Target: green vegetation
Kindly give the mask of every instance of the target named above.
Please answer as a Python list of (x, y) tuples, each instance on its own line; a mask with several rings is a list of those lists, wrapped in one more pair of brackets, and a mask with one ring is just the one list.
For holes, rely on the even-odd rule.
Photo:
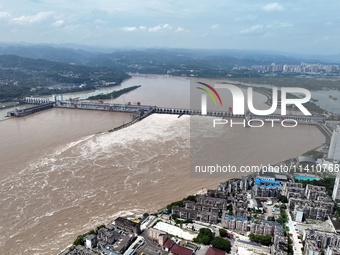
[(187, 197), (182, 199), (182, 200), (177, 201), (170, 204), (166, 206), (167, 209), (169, 213), (171, 213), (173, 205), (174, 206), (182, 206), (184, 205), (184, 201), (192, 201), (196, 202), (196, 197), (195, 195), (191, 195)]
[(227, 206), (228, 214), (229, 215), (231, 215), (232, 217), (233, 213), (233, 208), (232, 204), (230, 204)]
[[(101, 228), (105, 228), (106, 226), (103, 224), (96, 227), (96, 228), (88, 232), (78, 236), (74, 242), (73, 243), (74, 246), (80, 245), (84, 245), (85, 239), (86, 236), (92, 234), (97, 234), (98, 232)], [(71, 249), (73, 249), (72, 245), (70, 248)]]
[(297, 183), (302, 183), (304, 187), (308, 184), (310, 184), (320, 186), (324, 186), (326, 189), (329, 195), (331, 196), (333, 191), (335, 180), (335, 178), (322, 178), (324, 179), (316, 180), (311, 180), (313, 181), (307, 180), (296, 180)]
[(193, 220), (189, 218), (190, 219), (182, 220), (178, 219), (179, 217), (179, 215), (174, 214), (173, 213), (172, 218), (175, 222), (175, 223), (180, 225), (182, 224), (193, 223)]
[(324, 154), (323, 152), (314, 150), (311, 150), (303, 154), (305, 156), (309, 156), (315, 158), (313, 159), (323, 158)]
[(216, 237), (212, 240), (211, 245), (215, 248), (220, 249), (226, 251), (228, 253), (230, 252), (231, 248), (231, 244), (229, 240), (225, 239), (224, 239), (221, 237)]
[(286, 196), (280, 195), (278, 197), (278, 201), (282, 202), (283, 203), (288, 203), (288, 200)]
[(219, 235), (222, 237), (227, 237), (227, 231), (225, 229), (221, 228), (220, 230), (219, 228)]
[(101, 228), (105, 228), (106, 227), (103, 223), (102, 225), (100, 225), (96, 228), (96, 232), (98, 232)]
[(122, 95), (138, 88), (142, 86), (140, 85), (136, 86), (133, 86), (116, 91), (110, 92), (112, 93), (105, 94), (101, 94), (94, 96), (89, 97), (88, 100), (108, 99), (113, 99), (117, 98)]
[[(215, 237), (214, 233), (209, 229), (207, 228), (201, 228), (197, 237), (193, 239), (193, 241), (200, 244), (209, 245), (211, 244), (214, 247), (225, 251), (229, 253), (231, 249), (231, 246), (230, 241), (225, 239), (221, 237)], [(226, 231), (224, 229), (221, 229), (220, 228), (220, 234), (222, 237), (221, 232), (221, 230), (222, 230), (222, 233), (224, 233), (223, 230), (225, 231), (225, 235), (226, 235)]]
[(263, 235), (251, 233), (250, 232), (249, 237), (252, 242), (260, 243), (260, 244), (268, 246), (272, 244), (272, 236), (270, 235)]
[(197, 237), (192, 240), (195, 242), (201, 244), (207, 245), (211, 244), (211, 243), (214, 238), (214, 234), (210, 229), (206, 228), (201, 228)]
[(274, 221), (275, 223), (275, 217), (273, 216), (268, 216), (267, 219), (267, 221)]
[(283, 223), (288, 222), (288, 217), (286, 212), (286, 208), (288, 207), (285, 206), (281, 206), (280, 211), (280, 217), (275, 221), (281, 224), (285, 224)]
[(98, 87), (105, 87), (119, 84), (125, 79), (131, 77), (124, 72), (104, 67), (99, 68), (97, 67), (79, 66), (38, 59), (23, 58), (12, 55), (0, 55), (0, 101), (7, 101), (28, 96), (35, 96), (56, 94), (89, 90), (92, 90)]
[(98, 230), (92, 230), (84, 234), (78, 236), (74, 242), (73, 241), (73, 245), (77, 246), (78, 245), (84, 245), (85, 239), (86, 236), (92, 234), (96, 234)]

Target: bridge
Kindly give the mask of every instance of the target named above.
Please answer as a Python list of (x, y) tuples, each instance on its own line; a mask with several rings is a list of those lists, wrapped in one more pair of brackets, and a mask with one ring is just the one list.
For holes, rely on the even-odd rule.
[[(137, 104), (138, 105), (124, 104), (113, 104), (92, 102), (72, 101), (63, 101), (57, 100), (54, 102), (50, 102), (49, 100), (36, 98), (25, 98), (24, 102), (39, 105), (21, 110), (16, 110), (8, 113), (8, 116), (12, 116), (19, 117), (31, 114), (36, 112), (55, 107), (60, 108), (105, 111), (116, 112), (126, 112), (134, 114), (134, 118), (140, 118), (147, 113), (149, 115), (153, 113), (159, 114), (188, 115), (196, 115), (201, 116), (201, 111), (196, 109), (177, 108), (167, 107), (161, 107)], [(325, 118), (322, 116), (315, 116), (293, 115), (283, 116), (276, 114), (265, 116), (251, 114), (241, 115), (235, 115), (230, 111), (207, 111), (207, 116), (222, 118), (241, 118), (249, 120), (253, 119), (268, 120), (281, 121), (285, 119), (294, 120), (300, 123), (308, 124), (325, 123)]]

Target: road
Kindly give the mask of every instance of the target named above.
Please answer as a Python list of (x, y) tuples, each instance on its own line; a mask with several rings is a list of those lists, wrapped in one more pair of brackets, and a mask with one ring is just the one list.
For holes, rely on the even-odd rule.
[(292, 233), (292, 236), (289, 237), (293, 240), (293, 243), (294, 255), (302, 255), (301, 247), (302, 249), (302, 243), (299, 243), (300, 239), (298, 239), (299, 234), (297, 233), (296, 228), (296, 222), (292, 220), (291, 216), (288, 209), (286, 209), (286, 212), (288, 216), (289, 220), (289, 221), (287, 224), (290, 230), (289, 233)]

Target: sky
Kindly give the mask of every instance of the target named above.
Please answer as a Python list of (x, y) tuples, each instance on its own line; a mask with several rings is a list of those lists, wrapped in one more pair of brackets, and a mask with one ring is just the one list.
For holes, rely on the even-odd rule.
[(273, 51), (309, 54), (335, 54), (340, 53), (340, 35), (339, 31), (340, 19), (340, 0), (292, 0), (278, 1), (248, 0), (135, 0), (5, 0), (0, 2), (0, 42), (50, 43), (55, 44), (67, 43), (118, 48), (134, 47), (143, 48), (161, 47), (176, 48), (229, 49), (269, 50)]

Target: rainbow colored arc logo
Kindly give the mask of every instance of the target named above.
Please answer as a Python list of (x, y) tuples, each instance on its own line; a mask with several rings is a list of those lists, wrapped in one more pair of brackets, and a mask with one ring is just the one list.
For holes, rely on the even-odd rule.
[[(198, 89), (203, 90), (206, 94), (210, 96), (210, 97), (213, 101), (216, 106), (217, 103), (216, 96), (219, 101), (219, 102), (222, 107), (222, 101), (220, 96), (216, 90), (211, 86), (205, 83), (201, 82), (197, 82), (197, 83), (202, 85), (208, 88), (208, 89), (200, 87), (195, 87)], [(208, 90), (209, 89), (211, 90)]]

